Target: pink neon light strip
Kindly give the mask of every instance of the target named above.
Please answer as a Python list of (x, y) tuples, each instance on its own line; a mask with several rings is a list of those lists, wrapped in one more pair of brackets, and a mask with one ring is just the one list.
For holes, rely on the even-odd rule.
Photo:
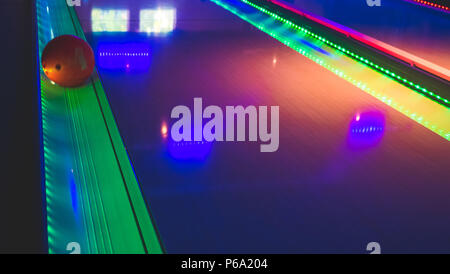
[(402, 50), (371, 37), (358, 32), (352, 29), (322, 17), (312, 14), (293, 6), (280, 2), (277, 0), (266, 0), (293, 12), (309, 19), (326, 27), (334, 30), (369, 46), (401, 60), (407, 63), (444, 79), (450, 82), (450, 70), (447, 69), (428, 61)]

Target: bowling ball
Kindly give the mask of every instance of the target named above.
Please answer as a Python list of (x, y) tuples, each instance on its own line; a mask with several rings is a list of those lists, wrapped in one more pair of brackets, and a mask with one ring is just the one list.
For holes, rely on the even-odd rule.
[(90, 77), (95, 66), (95, 61), (94, 54), (90, 46), (83, 40), (75, 36), (69, 35), (63, 35), (55, 38), (47, 44), (43, 51), (41, 61), (44, 72), (48, 78), (57, 84), (64, 87), (76, 87), (84, 84)]

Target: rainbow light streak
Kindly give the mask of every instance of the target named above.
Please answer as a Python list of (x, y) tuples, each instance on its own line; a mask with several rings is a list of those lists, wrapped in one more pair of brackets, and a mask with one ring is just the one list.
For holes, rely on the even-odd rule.
[(115, 9), (101, 9), (93, 8), (91, 14), (92, 32), (127, 32), (129, 29), (129, 10)]
[(450, 108), (450, 101), (419, 85), (390, 71), (379, 65), (374, 63), (368, 59), (358, 55), (339, 45), (332, 42), (327, 39), (312, 32), (296, 24), (291, 21), (284, 18), (268, 10), (249, 1), (245, 0), (239, 0), (242, 2), (249, 5), (266, 14), (278, 21), (295, 30), (300, 31), (311, 37), (312, 37), (340, 51), (358, 61), (382, 73), (392, 79), (412, 89), (428, 96), (433, 100), (443, 105), (448, 108)]
[(103, 69), (120, 70), (147, 70), (150, 66), (150, 47), (148, 43), (103, 43), (98, 46), (97, 58), (98, 60), (98, 66)]
[(140, 12), (140, 17), (139, 32), (149, 33), (166, 33), (171, 32), (175, 29), (176, 15), (176, 9), (141, 9)]
[[(269, 28), (264, 25), (264, 22), (258, 22), (254, 20), (234, 7), (225, 3), (220, 0), (211, 0), (211, 1), (234, 14), (244, 20), (271, 36), (280, 42), (294, 50), (323, 67), (329, 70), (341, 78), (342, 78), (391, 107), (432, 131), (450, 142), (450, 124), (444, 120), (449, 116), (449, 108), (440, 109), (438, 113), (444, 113), (445, 116), (437, 115), (440, 118), (433, 117), (432, 121), (428, 121), (421, 115), (414, 111), (412, 111), (403, 105), (390, 98), (384, 93), (378, 91), (368, 86), (368, 84), (355, 79), (340, 69), (338, 69), (325, 61), (308, 52), (291, 40), (277, 33), (273, 27)], [(272, 18), (280, 18), (276, 20), (285, 23), (285, 25), (291, 26), (294, 24), (280, 17), (273, 13)], [(294, 29), (306, 34), (300, 27)], [(442, 105), (436, 104), (433, 108), (443, 107)], [(422, 97), (423, 100), (429, 100), (427, 97)], [(243, 2), (249, 2), (245, 0), (239, 0)], [(363, 65), (367, 66), (364, 61)], [(389, 80), (393, 78), (385, 78)], [(430, 101), (431, 104), (434, 101)]]

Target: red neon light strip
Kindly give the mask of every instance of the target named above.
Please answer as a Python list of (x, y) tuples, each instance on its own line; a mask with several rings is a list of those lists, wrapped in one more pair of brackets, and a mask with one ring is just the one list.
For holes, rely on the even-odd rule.
[(444, 79), (450, 82), (450, 71), (447, 69), (428, 61), (402, 50), (380, 41), (372, 37), (365, 35), (347, 27), (322, 17), (315, 15), (309, 13), (296, 7), (295, 8), (287, 4), (282, 3), (277, 0), (265, 0), (277, 5), (293, 12), (307, 18), (328, 28), (332, 29), (349, 37), (387, 54), (403, 61), (407, 63)]
[(413, 2), (421, 4), (425, 6), (432, 7), (437, 9), (441, 9), (441, 10), (449, 12), (450, 10), (450, 8), (444, 5), (442, 5), (434, 3), (428, 1), (418, 0), (407, 0), (405, 1)]

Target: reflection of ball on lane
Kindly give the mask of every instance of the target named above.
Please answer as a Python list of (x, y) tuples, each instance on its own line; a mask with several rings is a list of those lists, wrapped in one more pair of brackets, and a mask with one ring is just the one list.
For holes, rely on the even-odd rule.
[(41, 61), (44, 72), (48, 78), (60, 86), (69, 87), (74, 87), (82, 85), (88, 80), (92, 73), (95, 66), (95, 60), (93, 52), (90, 46), (83, 40), (75, 36), (69, 35), (62, 35), (50, 41), (43, 50)]

